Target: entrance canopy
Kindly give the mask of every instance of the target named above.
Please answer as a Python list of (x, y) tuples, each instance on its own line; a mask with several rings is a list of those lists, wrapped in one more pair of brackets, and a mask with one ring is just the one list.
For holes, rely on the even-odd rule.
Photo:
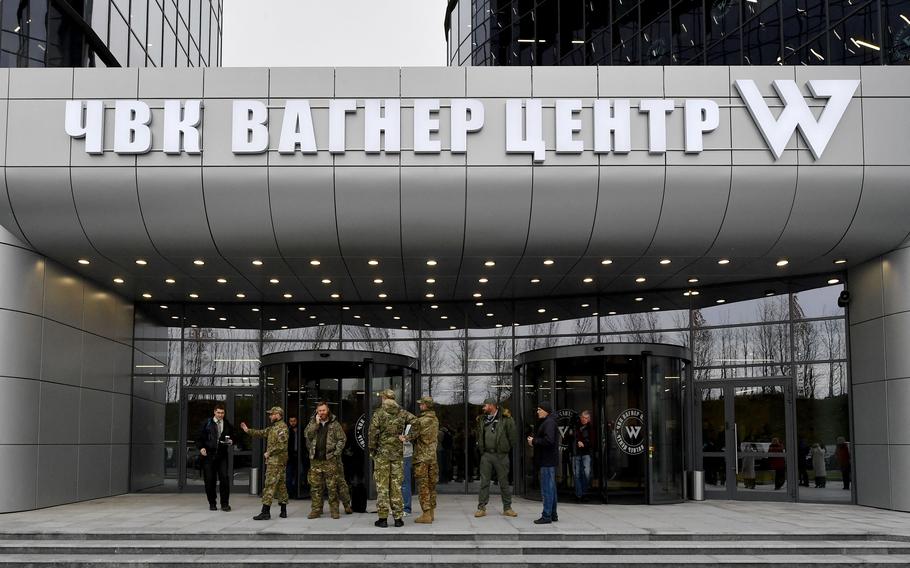
[[(550, 320), (555, 309), (568, 317), (590, 316), (579, 296), (607, 296), (615, 310), (686, 307), (761, 295), (765, 290), (820, 286), (849, 267), (895, 248), (910, 232), (907, 158), (900, 125), (910, 114), (905, 85), (878, 67), (797, 68), (791, 67), (581, 68), (97, 69), (17, 69), (0, 72), (5, 184), (0, 184), (0, 224), (40, 252), (137, 301), (167, 302), (272, 303), (289, 309), (361, 303), (373, 326), (417, 325), (418, 315), (399, 306), (421, 302), (454, 303), (479, 325), (490, 325), (490, 301), (516, 301), (514, 317), (523, 323)], [(420, 325), (447, 329), (448, 322), (430, 317)]]

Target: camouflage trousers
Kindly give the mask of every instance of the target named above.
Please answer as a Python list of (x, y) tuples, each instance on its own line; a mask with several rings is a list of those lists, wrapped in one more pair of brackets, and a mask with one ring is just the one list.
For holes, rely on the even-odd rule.
[(270, 506), (275, 499), (281, 504), (287, 504), (289, 500), (286, 481), (286, 463), (269, 463), (266, 467), (265, 477), (261, 500), (263, 505)]
[(344, 468), (341, 460), (337, 460), (338, 474), (336, 478), (337, 482), (337, 490), (339, 501), (346, 507), (350, 507), (351, 503), (350, 489), (345, 479)]
[(375, 458), (374, 463), (374, 479), (377, 490), (377, 506), (379, 518), (388, 518), (390, 510), (394, 519), (400, 519), (403, 515), (403, 499), (402, 494), (403, 472), (403, 460), (391, 460), (387, 458)]
[(414, 465), (414, 471), (421, 509), (425, 512), (436, 508), (436, 486), (438, 481), (439, 469), (436, 461), (419, 462)]
[(311, 501), (312, 510), (321, 512), (323, 508), (323, 485), (325, 485), (328, 495), (329, 506), (331, 511), (338, 511), (338, 482), (337, 478), (339, 477), (338, 464), (336, 460), (324, 460), (314, 459), (310, 464), (308, 474), (308, 480), (311, 490)]

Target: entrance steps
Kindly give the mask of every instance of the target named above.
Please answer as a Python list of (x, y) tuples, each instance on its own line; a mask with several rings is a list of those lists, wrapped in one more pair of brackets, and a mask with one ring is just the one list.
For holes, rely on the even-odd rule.
[(341, 567), (395, 566), (480, 567), (566, 566), (571, 565), (607, 567), (735, 566), (739, 567), (840, 566), (910, 566), (910, 537), (880, 534), (650, 534), (554, 533), (484, 534), (433, 532), (429, 526), (426, 533), (396, 532), (395, 528), (360, 533), (311, 531), (301, 534), (277, 533), (152, 534), (106, 533), (8, 533), (0, 535), (0, 566), (33, 567), (111, 567), (208, 566), (226, 568), (273, 565), (290, 566), (320, 564)]

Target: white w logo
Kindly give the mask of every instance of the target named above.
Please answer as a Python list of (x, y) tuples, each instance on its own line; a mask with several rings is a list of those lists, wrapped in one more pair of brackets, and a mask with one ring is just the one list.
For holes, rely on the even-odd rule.
[(784, 104), (784, 108), (779, 117), (775, 119), (753, 80), (736, 80), (735, 85), (776, 159), (780, 158), (794, 131), (798, 128), (816, 160), (819, 159), (824, 151), (855, 92), (860, 82), (859, 80), (809, 80), (807, 85), (814, 98), (829, 98), (818, 119), (816, 119), (794, 81), (790, 80), (773, 80), (773, 87)]
[(633, 440), (637, 438), (642, 428), (641, 426), (626, 426), (626, 431), (629, 437), (629, 438)]

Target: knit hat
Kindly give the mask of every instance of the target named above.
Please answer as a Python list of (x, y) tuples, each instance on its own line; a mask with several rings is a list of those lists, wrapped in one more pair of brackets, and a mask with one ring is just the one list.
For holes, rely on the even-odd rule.
[(552, 414), (552, 405), (551, 401), (545, 400), (544, 401), (540, 401), (537, 406), (548, 414)]

